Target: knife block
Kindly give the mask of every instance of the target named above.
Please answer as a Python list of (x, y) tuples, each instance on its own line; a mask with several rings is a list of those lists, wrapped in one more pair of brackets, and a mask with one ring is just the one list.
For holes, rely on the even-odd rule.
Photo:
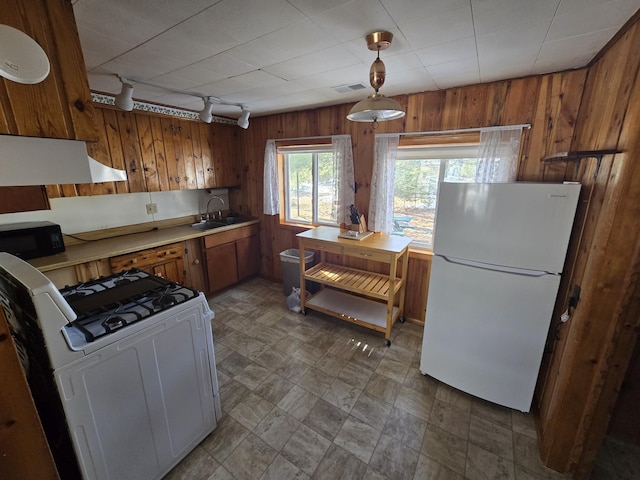
[(360, 220), (359, 224), (353, 224), (350, 226), (350, 230), (356, 231), (360, 233), (364, 233), (367, 232), (367, 227), (364, 215), (362, 215), (364, 214), (360, 215)]

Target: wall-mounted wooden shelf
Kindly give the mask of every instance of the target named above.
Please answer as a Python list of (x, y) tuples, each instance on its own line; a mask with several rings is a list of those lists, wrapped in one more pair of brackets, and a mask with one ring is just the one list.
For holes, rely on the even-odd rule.
[(549, 164), (561, 163), (576, 162), (575, 170), (576, 174), (578, 173), (581, 160), (587, 158), (594, 158), (598, 161), (594, 175), (594, 178), (597, 177), (600, 167), (602, 158), (605, 155), (623, 153), (619, 150), (613, 149), (604, 149), (602, 150), (591, 150), (577, 151), (561, 152), (551, 155), (543, 157), (541, 161), (544, 163)]

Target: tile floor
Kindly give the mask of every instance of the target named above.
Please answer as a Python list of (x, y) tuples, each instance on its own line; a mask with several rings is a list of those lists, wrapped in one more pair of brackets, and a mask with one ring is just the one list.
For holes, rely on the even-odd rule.
[[(542, 480), (567, 478), (541, 465), (532, 417), (479, 400), (422, 375), (418, 369), (422, 329), (408, 322), (394, 326), (391, 348), (385, 345), (383, 335), (310, 311), (304, 316), (287, 310), (281, 284), (255, 279), (209, 299), (215, 314), (213, 326), (223, 416), (216, 430), (167, 475), (166, 479), (215, 480), (357, 479), (472, 480), (491, 479)], [(601, 456), (608, 467), (614, 465), (613, 456)], [(617, 476), (597, 476), (603, 479), (632, 478)], [(617, 473), (603, 468), (598, 474)]]

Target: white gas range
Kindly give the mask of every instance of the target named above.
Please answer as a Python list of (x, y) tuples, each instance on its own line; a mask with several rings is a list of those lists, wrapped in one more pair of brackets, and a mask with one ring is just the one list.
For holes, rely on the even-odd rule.
[(29, 264), (7, 253), (0, 253), (0, 301), (8, 320), (55, 460), (62, 478), (107, 479), (160, 479), (215, 428), (221, 416), (211, 325), (213, 315), (202, 293), (137, 270), (133, 270), (58, 290), (43, 274)]

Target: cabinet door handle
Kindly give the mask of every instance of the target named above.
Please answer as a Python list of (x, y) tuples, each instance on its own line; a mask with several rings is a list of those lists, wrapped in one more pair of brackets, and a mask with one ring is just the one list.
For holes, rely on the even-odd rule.
[(372, 254), (368, 254), (360, 252), (360, 254), (361, 256), (370, 257), (372, 256)]

